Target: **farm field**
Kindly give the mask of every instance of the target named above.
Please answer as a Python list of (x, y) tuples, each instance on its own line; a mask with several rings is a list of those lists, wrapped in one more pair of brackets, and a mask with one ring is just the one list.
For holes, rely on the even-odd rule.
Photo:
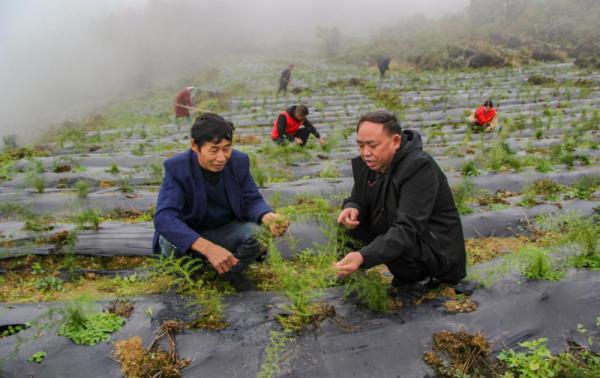
[[(0, 166), (0, 371), (8, 376), (78, 376), (83, 369), (95, 376), (117, 376), (127, 369), (134, 377), (140, 364), (168, 376), (278, 376), (375, 377), (445, 375), (448, 368), (440, 359), (443, 332), (481, 334), (484, 344), (462, 336), (465, 350), (451, 366), (464, 372), (476, 366), (481, 376), (501, 376), (503, 370), (486, 359), (529, 340), (547, 338), (545, 345), (554, 353), (565, 351), (571, 342), (586, 346), (600, 336), (600, 265), (598, 207), (600, 196), (600, 71), (579, 69), (570, 63), (548, 63), (512, 68), (436, 71), (395, 70), (382, 80), (375, 71), (321, 61), (299, 62), (288, 94), (276, 96), (273, 75), (280, 65), (258, 59), (223, 66), (216, 81), (196, 78), (198, 108), (217, 112), (235, 124), (234, 148), (250, 155), (252, 175), (269, 205), (292, 220), (288, 233), (281, 238), (263, 237), (269, 252), (267, 260), (248, 269), (257, 290), (239, 294), (214, 273), (183, 261), (159, 259), (152, 253), (153, 217), (165, 159), (189, 147), (189, 124), (177, 125), (169, 120), (172, 93), (157, 92), (147, 98), (117, 104), (81, 123), (65, 124), (49, 133), (45, 144), (3, 149)], [(344, 252), (338, 242), (337, 215), (353, 184), (350, 160), (357, 155), (355, 124), (363, 114), (380, 108), (396, 113), (404, 129), (417, 130), (425, 147), (449, 178), (467, 242), (468, 274), (465, 285), (437, 287), (419, 297), (400, 300), (386, 295), (391, 274), (379, 266), (338, 281), (331, 266)], [(312, 136), (307, 146), (277, 146), (269, 139), (275, 118), (286, 106), (306, 104), (311, 112), (308, 117), (327, 141), (321, 146)], [(490, 97), (500, 113), (499, 127), (492, 132), (474, 133), (466, 123), (468, 113)], [(75, 344), (66, 324), (77, 324), (77, 318), (104, 313), (117, 314), (104, 320), (105, 333), (81, 336)], [(41, 365), (27, 360), (41, 350), (46, 354)]]

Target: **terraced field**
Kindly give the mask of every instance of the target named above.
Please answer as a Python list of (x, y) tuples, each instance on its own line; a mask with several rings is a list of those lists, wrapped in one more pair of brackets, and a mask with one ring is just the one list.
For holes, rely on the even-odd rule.
[[(206, 91), (223, 91), (234, 82), (246, 81), (245, 95), (229, 97), (228, 110), (220, 113), (236, 125), (235, 147), (251, 156), (253, 176), (270, 204), (293, 219), (288, 235), (272, 242), (271, 251), (278, 251), (284, 261), (268, 261), (250, 272), (261, 290), (245, 294), (232, 294), (220, 280), (206, 291), (222, 298), (221, 321), (228, 326), (180, 330), (176, 338), (179, 356), (192, 359), (182, 373), (186, 376), (422, 376), (433, 373), (421, 358), (431, 345), (431, 334), (445, 329), (479, 331), (494, 343), (494, 351), (515, 347), (521, 341), (544, 336), (553, 352), (566, 349), (566, 340), (582, 341), (600, 334), (595, 320), (600, 313), (600, 277), (598, 273), (598, 223), (589, 220), (597, 215), (600, 184), (599, 146), (600, 100), (600, 72), (580, 71), (569, 64), (543, 65), (522, 68), (458, 72), (397, 72), (381, 81), (374, 72), (322, 63), (299, 65), (290, 94), (275, 97), (270, 63), (228, 66), (221, 74), (222, 80), (203, 87)], [(0, 335), (1, 367), (8, 376), (76, 376), (83, 366), (98, 376), (119, 375), (119, 365), (109, 359), (113, 345), (79, 346), (45, 328), (37, 339), (32, 325), (47, 317), (48, 310), (86, 293), (98, 309), (114, 296), (133, 298), (134, 309), (123, 329), (112, 336), (115, 341), (138, 335), (148, 345), (164, 320), (193, 321), (185, 296), (178, 296), (158, 277), (151, 247), (153, 208), (163, 173), (162, 160), (188, 147), (189, 125), (140, 125), (87, 132), (69, 128), (42, 148), (5, 150), (0, 176), (0, 332), (21, 324), (25, 330)], [(404, 128), (416, 130), (423, 136), (424, 148), (438, 161), (452, 185), (468, 245), (470, 278), (483, 284), (466, 296), (453, 289), (379, 312), (365, 308), (360, 295), (343, 295), (349, 287), (328, 276), (317, 256), (336, 256), (334, 215), (353, 185), (349, 160), (358, 154), (354, 142), (356, 122), (362, 114), (377, 108), (396, 112)], [(309, 118), (328, 142), (322, 147), (312, 138), (305, 149), (294, 146), (276, 147), (269, 139), (274, 119), (287, 106), (303, 103), (310, 108)], [(280, 319), (297, 315), (294, 289), (268, 277), (288, 271), (306, 286), (299, 290), (310, 310), (314, 301), (334, 311), (312, 311), (303, 327), (291, 327)], [(501, 114), (499, 128), (491, 133), (473, 133), (466, 124), (466, 115), (490, 96)], [(526, 274), (533, 260), (549, 264), (560, 280)], [(446, 303), (450, 300), (477, 304), (468, 312), (455, 314)], [(148, 103), (128, 110), (150, 116), (166, 111)], [(49, 355), (39, 367), (26, 361), (38, 349)], [(318, 266), (325, 282), (305, 276)], [(375, 269), (384, 284), (390, 273)], [(586, 335), (576, 332), (579, 323), (588, 330)], [(585, 256), (594, 263), (580, 263)], [(160, 270), (166, 276), (174, 271)]]

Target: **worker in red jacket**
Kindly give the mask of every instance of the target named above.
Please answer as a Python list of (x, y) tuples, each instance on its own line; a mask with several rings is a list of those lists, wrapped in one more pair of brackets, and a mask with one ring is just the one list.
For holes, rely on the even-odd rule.
[(271, 136), (272, 140), (278, 144), (282, 144), (288, 141), (293, 142), (301, 146), (305, 145), (310, 135), (312, 134), (319, 139), (320, 144), (324, 144), (325, 140), (313, 125), (306, 117), (309, 113), (308, 108), (304, 105), (299, 105), (290, 107), (280, 114), (274, 124)]
[(189, 123), (190, 120), (190, 110), (189, 108), (193, 107), (192, 101), (191, 101), (193, 86), (188, 86), (181, 90), (177, 95), (175, 102), (175, 118), (176, 124), (181, 118), (185, 117)]
[(473, 111), (469, 117), (469, 121), (472, 127), (477, 131), (490, 131), (494, 129), (497, 125), (498, 119), (498, 113), (493, 107), (492, 101), (488, 99), (484, 104)]

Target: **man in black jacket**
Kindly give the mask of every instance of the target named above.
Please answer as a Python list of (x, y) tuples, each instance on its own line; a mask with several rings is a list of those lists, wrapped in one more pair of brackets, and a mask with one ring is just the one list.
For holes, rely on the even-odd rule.
[(377, 61), (377, 65), (380, 73), (380, 78), (383, 78), (386, 72), (389, 68), (389, 65), (391, 61), (391, 57), (387, 55), (382, 57)]
[(288, 85), (291, 81), (291, 73), (295, 65), (291, 64), (286, 69), (281, 72), (280, 76), (278, 93), (283, 91), (285, 93), (287, 90)]
[(357, 124), (357, 140), (360, 156), (352, 160), (354, 184), (351, 196), (344, 201), (343, 209), (338, 218), (338, 222), (349, 230), (350, 236), (363, 242), (365, 246), (358, 251), (349, 253), (335, 265), (339, 275), (348, 275), (360, 267), (367, 268), (384, 263), (393, 275), (392, 285), (397, 288), (413, 287), (415, 283), (433, 279), (454, 284), (466, 276), (466, 257), (462, 226), (446, 177), (432, 157), (422, 149), (421, 137), (416, 131), (402, 130), (394, 114), (379, 111), (365, 114)]

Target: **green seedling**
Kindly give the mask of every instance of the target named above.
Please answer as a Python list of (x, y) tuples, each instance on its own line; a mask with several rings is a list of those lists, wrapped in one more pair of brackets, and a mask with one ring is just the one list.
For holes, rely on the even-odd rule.
[(113, 175), (119, 174), (120, 170), (117, 164), (113, 162), (110, 168), (104, 171)]
[(52, 276), (48, 276), (41, 278), (37, 279), (34, 283), (35, 288), (43, 292), (54, 291), (59, 291), (63, 290), (63, 285), (64, 281), (62, 279)]
[(35, 362), (39, 364), (44, 360), (47, 355), (47, 353), (43, 351), (37, 351), (30, 357), (28, 359), (29, 362)]
[(357, 301), (373, 311), (381, 313), (388, 313), (392, 307), (392, 302), (387, 292), (389, 284), (385, 282), (379, 273), (372, 271), (363, 272), (359, 271), (350, 276), (345, 283), (345, 297), (356, 296)]
[(76, 182), (74, 186), (77, 191), (79, 198), (86, 198), (90, 191), (91, 191), (91, 187), (88, 181), (80, 179)]

